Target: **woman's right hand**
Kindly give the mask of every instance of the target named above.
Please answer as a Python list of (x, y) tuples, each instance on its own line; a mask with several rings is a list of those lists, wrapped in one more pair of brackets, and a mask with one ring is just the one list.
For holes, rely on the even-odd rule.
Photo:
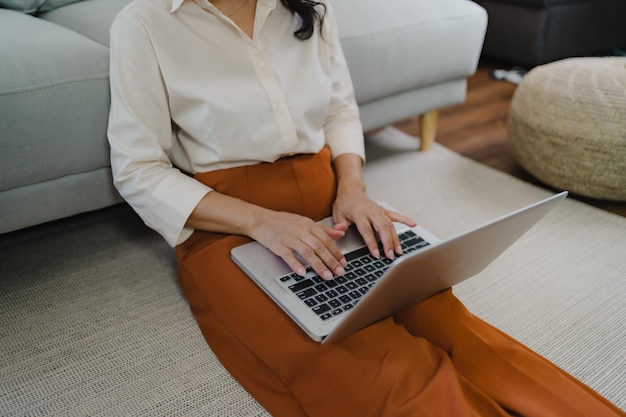
[(285, 261), (294, 272), (300, 275), (304, 275), (306, 271), (304, 265), (296, 256), (297, 253), (321, 278), (329, 280), (336, 276), (342, 276), (345, 272), (344, 268), (348, 263), (333, 240), (343, 237), (347, 228), (347, 224), (339, 224), (332, 228), (320, 225), (306, 217), (290, 213), (261, 209), (258, 213), (253, 225), (247, 234), (270, 250)]

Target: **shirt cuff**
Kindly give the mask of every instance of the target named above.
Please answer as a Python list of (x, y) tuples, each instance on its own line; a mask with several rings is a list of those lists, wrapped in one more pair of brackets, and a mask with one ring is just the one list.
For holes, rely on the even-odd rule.
[(189, 217), (200, 201), (212, 189), (198, 181), (181, 173), (177, 173), (167, 177), (158, 185), (154, 191), (153, 196), (155, 200), (155, 206), (162, 207), (159, 217), (159, 224), (152, 225), (165, 239), (169, 245), (173, 247), (183, 242), (190, 237), (195, 229), (185, 226)]
[(336, 128), (331, 131), (326, 132), (326, 143), (330, 148), (333, 160), (340, 155), (347, 153), (353, 153), (359, 155), (365, 163), (365, 155), (364, 136), (360, 124), (357, 126), (345, 126), (342, 128)]

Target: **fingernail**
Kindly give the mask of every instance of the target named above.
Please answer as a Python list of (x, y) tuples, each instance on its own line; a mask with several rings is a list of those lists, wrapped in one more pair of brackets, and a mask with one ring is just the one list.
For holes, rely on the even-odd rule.
[(373, 255), (376, 259), (380, 259), (380, 253), (378, 249), (374, 249), (373, 251)]
[(390, 249), (387, 253), (387, 257), (392, 260), (396, 257), (395, 256), (394, 251)]
[(400, 245), (398, 245), (395, 250), (397, 254), (403, 254), (402, 246)]
[(306, 272), (306, 270), (302, 267), (298, 267), (295, 272), (299, 275), (301, 276), (305, 276)]
[(339, 267), (335, 270), (335, 274), (338, 276), (343, 276), (345, 273), (345, 271), (343, 267)]
[(347, 260), (344, 258), (343, 257), (340, 261), (341, 265), (345, 268), (348, 264)]
[(324, 271), (322, 275), (323, 279), (327, 280), (331, 280), (333, 277), (332, 273), (330, 271), (326, 270), (327, 271)]

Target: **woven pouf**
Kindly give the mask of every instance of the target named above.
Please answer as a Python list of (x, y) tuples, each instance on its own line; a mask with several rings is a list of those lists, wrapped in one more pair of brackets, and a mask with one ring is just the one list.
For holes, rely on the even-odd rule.
[(536, 67), (526, 75), (513, 96), (508, 122), (510, 148), (514, 157), (525, 170), (546, 184), (584, 196), (610, 200), (626, 200), (626, 58), (618, 57), (601, 58), (571, 58)]

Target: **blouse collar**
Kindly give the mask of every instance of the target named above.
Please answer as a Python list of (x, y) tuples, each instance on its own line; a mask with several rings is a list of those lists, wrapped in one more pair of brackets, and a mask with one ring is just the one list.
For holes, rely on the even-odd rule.
[[(172, 6), (170, 12), (173, 13), (180, 8), (185, 1), (186, 0), (172, 0)], [(273, 9), (274, 8), (276, 4), (276, 0), (259, 0), (258, 2), (262, 4), (271, 9)]]
[(184, 0), (173, 0), (172, 2), (172, 6), (170, 12), (173, 13), (184, 3)]

